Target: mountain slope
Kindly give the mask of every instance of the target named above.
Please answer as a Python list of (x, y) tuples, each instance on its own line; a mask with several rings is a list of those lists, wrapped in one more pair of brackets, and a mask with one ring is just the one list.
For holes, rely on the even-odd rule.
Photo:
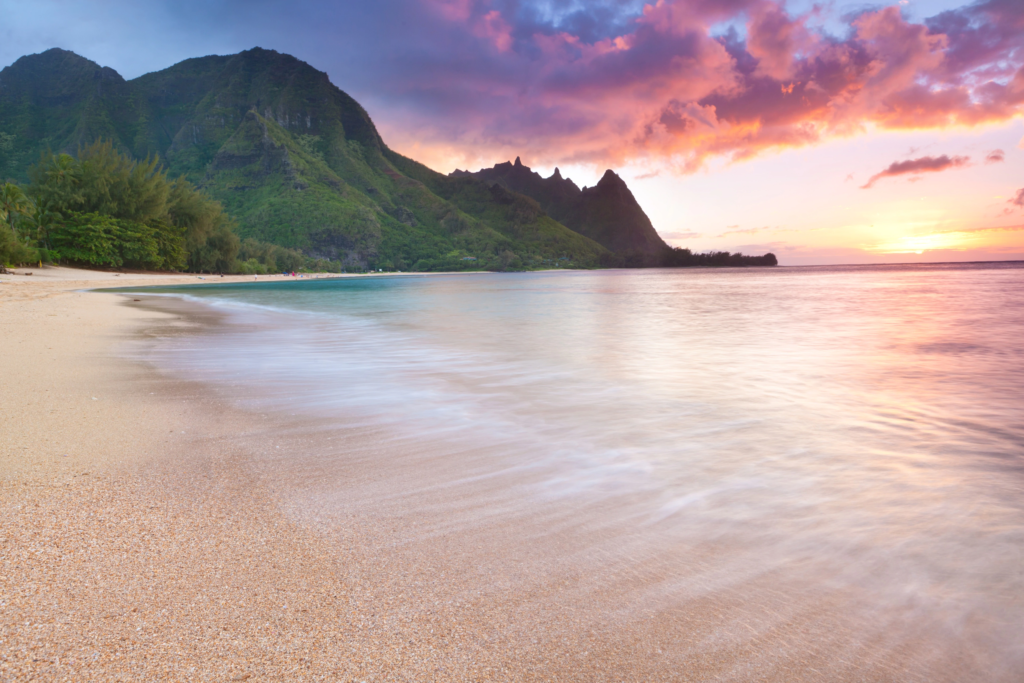
[[(539, 247), (543, 253), (557, 254), (559, 261), (571, 260), (596, 242), (567, 228), (543, 211), (538, 203), (528, 197), (485, 182), (475, 178), (445, 176), (387, 149), (384, 156), (406, 176), (420, 181), (434, 194), (457, 205), (465, 212), (490, 225), (510, 240), (524, 240)], [(601, 249), (600, 257), (610, 256), (606, 249)]]
[(609, 169), (595, 187), (581, 189), (569, 179), (563, 179), (557, 167), (551, 177), (545, 179), (522, 164), (518, 156), (514, 163), (507, 162), (474, 173), (455, 171), (451, 177), (474, 177), (484, 181), (533, 198), (546, 213), (572, 230), (588, 237), (617, 253), (640, 252), (646, 254), (657, 254), (668, 248), (622, 179)]
[(56, 49), (22, 58), (0, 72), (0, 175), (25, 180), (28, 167), (45, 148), (74, 153), (79, 146), (102, 136), (138, 158), (159, 153), (172, 175), (184, 175), (222, 202), (239, 223), (239, 233), (359, 267), (435, 269), (533, 267), (565, 263), (592, 267), (608, 254), (603, 247), (556, 222), (526, 198), (492, 193), (484, 182), (468, 179), (452, 184), (448, 178), (388, 150), (364, 108), (330, 82), (327, 75), (288, 55), (258, 48), (234, 55), (194, 58), (127, 82), (115, 72), (69, 52)]
[(54, 49), (43, 53), (22, 58), (0, 73), (0, 177), (26, 180), (28, 166), (37, 160), (39, 153), (49, 147), (56, 150), (73, 149), (101, 137), (119, 140), (127, 122), (124, 105), (131, 88), (116, 71), (103, 67), (70, 52)]

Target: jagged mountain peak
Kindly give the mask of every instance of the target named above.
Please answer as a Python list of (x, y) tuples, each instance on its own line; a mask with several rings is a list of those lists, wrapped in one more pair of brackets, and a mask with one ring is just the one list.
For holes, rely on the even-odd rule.
[[(609, 195), (617, 195), (625, 204), (636, 204), (636, 201), (624, 180), (620, 176), (610, 169), (608, 169), (595, 186), (588, 188), (583, 188), (583, 192), (596, 192)], [(640, 209), (638, 203), (636, 208)]]
[(563, 178), (558, 168), (548, 179), (526, 167), (517, 156), (515, 163), (505, 162), (469, 175), (530, 197), (537, 201), (545, 212), (568, 227), (596, 241), (612, 251), (655, 253), (667, 248), (622, 178), (609, 168), (594, 187), (581, 189), (568, 178)]

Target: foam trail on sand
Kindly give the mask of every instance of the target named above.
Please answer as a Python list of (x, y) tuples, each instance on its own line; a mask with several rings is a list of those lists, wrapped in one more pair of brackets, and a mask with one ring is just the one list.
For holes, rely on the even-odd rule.
[(703, 625), (705, 637), (755, 644), (794, 620), (837, 635), (830, 652), (877, 653), (880, 667), (897, 654), (912, 675), (982, 673), (993, 681), (1023, 671), (1024, 650), (1012, 635), (1024, 631), (1024, 409), (1024, 306), (1014, 294), (1024, 288), (1024, 267), (953, 266), (730, 271), (562, 273), (333, 281), (187, 290), (226, 314), (225, 326), (145, 344), (133, 352), (167, 372), (208, 382), (245, 410), (315, 423), (328, 438), (297, 443), (284, 434), (266, 456), (302, 481), (288, 490), (294, 511), (336, 523), (347, 514), (373, 514), (416, 525), (398, 534), (409, 547), (437, 542), (473, 544), (504, 523), (507, 553), (534, 543), (531, 581), (597, 565), (617, 593), (594, 613), (668, 615), (708, 599), (722, 603), (719, 622)]

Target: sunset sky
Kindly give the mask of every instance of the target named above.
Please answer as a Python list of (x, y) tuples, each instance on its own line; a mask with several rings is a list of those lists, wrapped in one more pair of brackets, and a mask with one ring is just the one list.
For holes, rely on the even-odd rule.
[(389, 146), (442, 172), (488, 166), (517, 157), (546, 176), (556, 167), (581, 185), (593, 184), (608, 167), (619, 170), (665, 240), (683, 247), (777, 253), (782, 264), (1024, 259), (1024, 0), (992, 0), (971, 4), (946, 0), (905, 0), (892, 4), (755, 0), (545, 0), (381, 0), (370, 2), (191, 1), (151, 2), (35, 0), (31, 3), (0, 0), (0, 66), (51, 47), (67, 48), (132, 78), (196, 55), (233, 53), (256, 46), (288, 52), (322, 70), (367, 108)]

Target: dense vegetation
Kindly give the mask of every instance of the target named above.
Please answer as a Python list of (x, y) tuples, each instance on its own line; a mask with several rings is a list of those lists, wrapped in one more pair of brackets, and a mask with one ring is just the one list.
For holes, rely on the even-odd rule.
[(0, 272), (5, 264), (15, 264), (29, 262), (41, 257), (39, 252), (30, 246), (31, 242), (20, 238), (14, 227), (31, 215), (32, 211), (32, 205), (20, 187), (11, 183), (0, 186)]
[(98, 141), (79, 150), (76, 158), (66, 154), (44, 154), (30, 169), (27, 191), (10, 182), (0, 187), (0, 218), (5, 223), (0, 240), (0, 260), (7, 263), (61, 261), (90, 266), (205, 272), (265, 272), (283, 267), (291, 269), (306, 266), (306, 259), (297, 252), (248, 240), (243, 246), (234, 230), (234, 225), (220, 205), (183, 178), (170, 180), (155, 157), (139, 162), (116, 150), (110, 142)]
[(719, 267), (768, 266), (778, 266), (777, 256), (769, 252), (762, 256), (751, 256), (725, 251), (713, 251), (702, 253), (693, 253), (690, 249), (676, 247), (667, 249), (661, 252), (656, 265), (663, 267), (691, 267), (696, 266)]

